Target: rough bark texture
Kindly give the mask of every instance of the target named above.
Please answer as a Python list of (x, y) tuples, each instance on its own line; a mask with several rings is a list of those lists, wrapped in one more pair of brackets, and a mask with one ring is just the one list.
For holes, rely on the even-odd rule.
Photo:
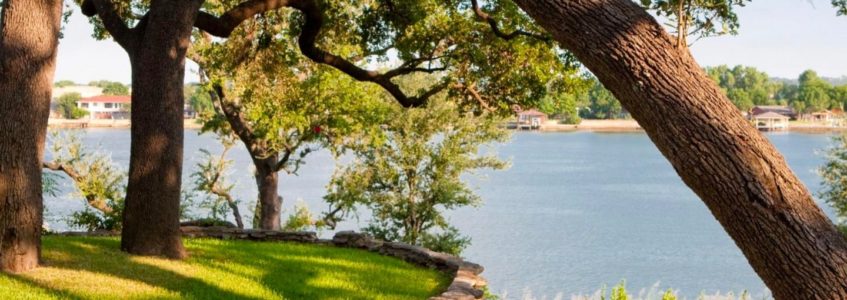
[(517, 0), (516, 2), (568, 49), (608, 87), (638, 122), (688, 186), (700, 197), (740, 248), (752, 266), (778, 299), (847, 299), (847, 243), (823, 212), (817, 207), (808, 191), (787, 166), (783, 158), (769, 142), (747, 122), (713, 82), (709, 79), (687, 51), (676, 47), (676, 43), (655, 20), (631, 0)]
[(280, 230), (280, 219), (282, 204), (282, 199), (278, 194), (278, 170), (274, 169), (278, 160), (276, 155), (272, 155), (264, 159), (259, 159), (253, 158), (256, 169), (256, 179), (259, 193), (260, 215), (259, 224), (261, 229), (270, 230)]
[(62, 10), (62, 1), (54, 0), (37, 1), (15, 0), (2, 1), (2, 13), (0, 17), (0, 270), (7, 272), (22, 272), (36, 267), (39, 261), (42, 220), (41, 160), (43, 156), (59, 33)]
[(153, 1), (144, 25), (135, 28), (134, 44), (128, 47), (132, 68), (132, 99), (131, 154), (127, 193), (123, 221), (121, 248), (131, 254), (164, 256), (174, 258), (183, 258), (186, 254), (180, 238), (179, 223), (183, 141), (183, 109), (184, 101), (183, 90), (185, 55), (190, 42), (190, 35), (200, 1), (165, 1)]

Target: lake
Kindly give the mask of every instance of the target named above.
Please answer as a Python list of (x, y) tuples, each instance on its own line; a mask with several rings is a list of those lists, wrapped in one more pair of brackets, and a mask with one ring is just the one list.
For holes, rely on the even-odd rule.
[[(473, 243), (463, 254), (468, 260), (482, 264), (492, 292), (508, 298), (518, 298), (529, 293), (538, 298), (592, 293), (605, 284), (611, 286), (625, 279), (632, 293), (660, 282), (661, 289), (673, 288), (689, 298), (705, 293), (749, 290), (754, 295), (765, 295), (767, 291), (741, 253), (700, 200), (682, 182), (644, 133), (599, 133), (585, 132), (551, 133), (517, 132), (509, 143), (494, 146), (500, 156), (511, 161), (511, 169), (467, 177), (486, 203), (477, 208), (466, 208), (450, 213), (453, 222)], [(310, 154), (297, 176), (281, 175), (280, 189), (287, 215), (298, 201), (304, 203), (315, 213), (327, 208), (320, 200), (336, 164), (327, 151)], [(816, 168), (824, 161), (820, 152), (828, 146), (830, 136), (825, 134), (773, 133), (767, 135), (787, 159), (792, 169), (813, 192), (820, 189)], [(242, 212), (249, 221), (256, 193), (249, 157), (243, 147), (236, 147), (229, 156), (237, 162), (230, 176), (237, 185), (233, 193), (243, 200)], [(84, 142), (111, 152), (114, 160), (126, 168), (129, 157), (129, 129), (87, 129)], [(210, 136), (187, 129), (185, 151), (185, 184), (201, 157), (199, 148), (220, 151), (221, 146)], [(46, 199), (50, 228), (65, 230), (63, 216), (84, 206), (81, 200), (64, 196)], [(365, 225), (367, 216), (363, 215), (360, 219), (345, 222), (338, 229), (354, 229)]]

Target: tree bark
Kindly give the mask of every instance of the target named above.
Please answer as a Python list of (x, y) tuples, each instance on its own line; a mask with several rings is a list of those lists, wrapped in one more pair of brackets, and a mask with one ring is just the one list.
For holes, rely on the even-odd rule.
[(39, 261), (43, 203), (42, 194), (41, 161), (43, 156), (55, 66), (56, 53), (61, 25), (62, 1), (52, 0), (39, 1), (5, 0), (0, 15), (0, 270), (7, 272), (23, 272), (36, 267)]
[(754, 269), (778, 299), (847, 299), (847, 243), (824, 213), (816, 205), (808, 191), (787, 166), (783, 158), (762, 134), (753, 128), (707, 76), (684, 47), (677, 48), (675, 42), (653, 18), (631, 0), (515, 0), (519, 5), (553, 35), (555, 39), (574, 54), (615, 95), (638, 122), (688, 186), (701, 198), (742, 251)]
[(256, 172), (255, 176), (259, 193), (258, 197), (259, 209), (260, 214), (259, 225), (261, 229), (272, 230), (280, 230), (282, 199), (278, 194), (278, 172), (275, 168), (278, 159), (277, 155), (270, 155), (272, 156), (262, 159), (253, 158), (254, 164), (256, 168)]
[(184, 103), (183, 88), (186, 51), (190, 43), (190, 36), (200, 1), (161, 1), (152, 1), (144, 26), (135, 27), (135, 42), (128, 50), (132, 67), (132, 83), (131, 151), (127, 193), (123, 221), (121, 248), (131, 254), (163, 256), (174, 258), (182, 258), (186, 256), (181, 240), (179, 225), (183, 140), (183, 107)]

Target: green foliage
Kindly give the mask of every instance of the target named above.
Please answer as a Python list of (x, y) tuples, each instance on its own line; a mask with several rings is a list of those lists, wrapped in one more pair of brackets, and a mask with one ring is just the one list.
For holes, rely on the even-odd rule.
[(825, 164), (819, 168), (819, 173), (821, 177), (823, 189), (817, 195), (834, 209), (838, 217), (838, 223), (844, 225), (847, 220), (847, 135), (843, 134), (832, 137), (833, 144), (831, 148), (827, 149), (825, 153)]
[(103, 94), (108, 95), (129, 95), (129, 88), (122, 83), (113, 81), (103, 80), (93, 81), (89, 83), (90, 86), (94, 86), (98, 87), (103, 88)]
[(350, 212), (361, 206), (372, 210), (372, 219), (366, 231), (381, 239), (421, 245), (425, 239), (430, 246), (443, 245), (442, 250), (458, 253), (467, 243), (467, 239), (459, 237), (449, 224), (442, 211), (470, 205), (478, 205), (481, 199), (459, 178), (462, 174), (484, 168), (501, 169), (506, 167), (506, 163), (491, 155), (479, 155), (481, 145), (508, 139), (508, 132), (498, 126), (500, 119), (487, 114), (476, 116), (470, 113), (460, 113), (452, 103), (442, 100), (430, 102), (426, 107), (395, 111), (384, 127), (385, 142), (380, 144), (363, 142), (370, 146), (356, 148), (354, 161), (336, 172), (331, 181), (325, 200), (333, 207)]
[(189, 105), (198, 115), (203, 116), (207, 116), (214, 114), (214, 110), (211, 98), (207, 90), (203, 86), (194, 84), (189, 84), (184, 87), (184, 95)]
[(68, 222), (72, 227), (79, 227), (89, 230), (119, 230), (124, 202), (125, 181), (126, 177), (125, 172), (112, 162), (110, 155), (101, 150), (90, 150), (84, 147), (79, 134), (73, 131), (60, 132), (52, 131), (48, 139), (48, 147), (52, 160), (48, 163), (61, 167), (61, 171), (73, 182), (77, 190), (76, 194), (85, 200), (86, 206), (83, 211), (72, 214)]
[(175, 260), (153, 257), (140, 257), (121, 251), (119, 238), (44, 236), (42, 247), (42, 257), (50, 266), (22, 275), (0, 274), (0, 299), (273, 299), (366, 299), (385, 300), (426, 299), (446, 290), (451, 280), (450, 276), (436, 270), (418, 267), (398, 259), (360, 250), (295, 243), (260, 243), (249, 241), (202, 239), (184, 239), (186, 250), (192, 254), (186, 260)]
[(588, 93), (588, 105), (587, 109), (579, 111), (584, 118), (599, 119), (613, 119), (623, 117), (623, 109), (620, 103), (609, 90), (606, 89), (599, 81), (595, 79)]
[(838, 10), (837, 14), (840, 16), (843, 15), (847, 15), (847, 0), (832, 0), (832, 5), (835, 6)]
[(778, 104), (776, 97), (779, 90), (783, 88), (782, 84), (771, 81), (767, 74), (752, 67), (747, 67), (740, 65), (730, 68), (724, 64), (716, 67), (708, 67), (705, 69), (708, 75), (720, 86), (722, 90), (741, 111), (748, 111), (757, 105), (774, 105)]
[(69, 119), (77, 119), (82, 117), (88, 114), (88, 111), (77, 106), (77, 102), (81, 99), (81, 94), (74, 92), (65, 94), (57, 98), (58, 104), (57, 106), (60, 113), (64, 118)]
[(552, 118), (559, 119), (561, 123), (568, 124), (577, 124), (581, 122), (581, 118), (579, 114), (580, 107), (587, 106), (588, 93), (594, 83), (594, 79), (586, 76), (559, 76), (549, 83), (547, 93), (543, 99), (539, 102), (538, 110), (547, 114)]
[(815, 71), (807, 70), (802, 73), (799, 78), (799, 86), (796, 101), (803, 103), (804, 110), (801, 112), (815, 112), (828, 109), (832, 107), (840, 106), (840, 104), (832, 103), (829, 92), (832, 87), (829, 83), (819, 77)]
[[(76, 211), (66, 218), (67, 224), (72, 227), (81, 228), (88, 231), (105, 230), (116, 231), (121, 228), (121, 219), (119, 215), (111, 214), (106, 214), (100, 211), (94, 210), (87, 206), (81, 211)], [(119, 205), (123, 205), (122, 201)]]
[(223, 152), (218, 156), (214, 155), (209, 151), (205, 149), (200, 149), (202, 156), (201, 160), (196, 165), (196, 171), (189, 176), (193, 179), (193, 187), (194, 195), (200, 199), (193, 198), (192, 204), (201, 209), (208, 211), (209, 219), (222, 220), (226, 219), (228, 214), (231, 212), (239, 227), (243, 227), (243, 221), (237, 206), (241, 202), (230, 194), (235, 185), (227, 182), (227, 177), (230, 171), (233, 161), (226, 158), (226, 155), (236, 142), (234, 137), (230, 136), (218, 137), (223, 145)]
[(673, 33), (679, 37), (678, 41), (687, 46), (687, 37), (699, 38), (729, 34), (736, 35), (740, 24), (737, 16), (734, 10), (736, 6), (743, 6), (752, 0), (639, 0), (646, 9), (653, 10), (659, 16), (666, 17), (671, 24), (666, 24), (673, 29)]
[(283, 226), (283, 230), (294, 231), (301, 231), (308, 230), (313, 228), (319, 230), (325, 226), (323, 220), (317, 220), (305, 204), (300, 202), (295, 205), (294, 212), (290, 214)]
[(48, 172), (42, 172), (42, 194), (51, 196), (52, 197), (56, 197), (60, 191), (59, 187), (59, 183), (60, 175), (54, 173)]
[(54, 86), (59, 88), (76, 85), (76, 83), (70, 80), (62, 80), (54, 83)]

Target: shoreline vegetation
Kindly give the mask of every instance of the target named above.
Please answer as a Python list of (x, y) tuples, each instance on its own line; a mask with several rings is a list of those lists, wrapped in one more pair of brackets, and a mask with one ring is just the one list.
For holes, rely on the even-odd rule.
[[(602, 120), (584, 119), (578, 124), (561, 124), (554, 120), (547, 121), (539, 128), (532, 131), (547, 132), (564, 132), (581, 131), (604, 132), (635, 132), (644, 131), (641, 127), (635, 120), (629, 119), (608, 119)], [(83, 119), (58, 119), (50, 118), (48, 124), (49, 128), (66, 129), (97, 128), (108, 128), (123, 129), (130, 128), (130, 120), (96, 119), (91, 120)], [(788, 132), (811, 133), (825, 133), (847, 131), (847, 127), (835, 127), (824, 124), (820, 124), (811, 122), (795, 121), (791, 121), (787, 130)], [(184, 119), (184, 125), (185, 129), (199, 129), (203, 126), (195, 119)], [(509, 122), (508, 126), (512, 129), (514, 122)]]

